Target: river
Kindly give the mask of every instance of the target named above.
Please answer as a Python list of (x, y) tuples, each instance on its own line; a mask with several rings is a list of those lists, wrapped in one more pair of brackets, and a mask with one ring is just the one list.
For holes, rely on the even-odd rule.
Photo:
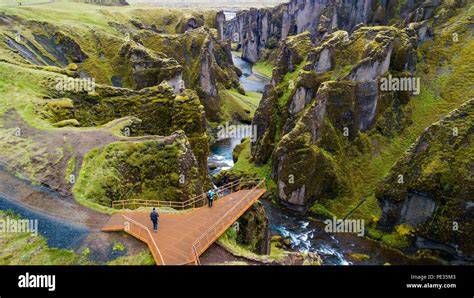
[(263, 93), (265, 85), (269, 83), (269, 79), (261, 74), (253, 72), (252, 68), (252, 64), (244, 60), (238, 56), (239, 52), (234, 52), (232, 53), (234, 65), (238, 67), (242, 71), (242, 75), (240, 78), (240, 82), (245, 91)]
[[(241, 140), (240, 138), (235, 138), (231, 139), (225, 139), (219, 140), (210, 147), (211, 153), (208, 159), (208, 163), (215, 166), (209, 170), (210, 174), (213, 175), (223, 170), (230, 169), (234, 165), (232, 157), (232, 152), (235, 146), (239, 144)], [(252, 64), (240, 58), (238, 52), (232, 52), (233, 63), (242, 70), (242, 75), (240, 79), (241, 86), (247, 91), (263, 93), (264, 87), (270, 82), (269, 78), (257, 73), (253, 72), (252, 68)]]
[[(387, 263), (400, 265), (419, 264), (437, 264), (431, 260), (411, 258), (397, 251), (384, 246), (380, 243), (354, 234), (342, 233), (328, 233), (324, 231), (325, 225), (322, 221), (309, 220), (305, 215), (274, 204), (266, 200), (262, 200), (269, 222), (272, 235), (278, 235), (290, 240), (292, 249), (301, 252), (317, 252), (321, 257), (325, 265), (382, 265)], [(240, 139), (226, 139), (217, 142), (211, 146), (211, 153), (208, 159), (209, 163), (215, 163), (218, 167), (208, 170), (213, 175), (223, 170), (230, 169), (234, 164), (232, 158), (232, 152), (235, 146), (240, 143)], [(241, 86), (247, 91), (262, 92), (269, 80), (253, 72), (251, 64), (238, 57), (236, 52), (232, 52), (234, 64), (241, 69), (243, 74), (240, 79)], [(353, 254), (365, 254), (371, 257), (366, 260), (354, 260), (349, 257)]]

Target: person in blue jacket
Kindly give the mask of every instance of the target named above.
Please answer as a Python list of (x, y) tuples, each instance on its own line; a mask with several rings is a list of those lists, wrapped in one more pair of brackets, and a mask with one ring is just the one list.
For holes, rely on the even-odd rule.
[(213, 205), (214, 195), (215, 197), (215, 193), (211, 188), (208, 192), (208, 207), (212, 207)]

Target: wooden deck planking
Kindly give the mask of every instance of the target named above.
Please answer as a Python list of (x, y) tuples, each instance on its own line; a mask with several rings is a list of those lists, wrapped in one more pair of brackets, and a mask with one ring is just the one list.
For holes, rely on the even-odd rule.
[[(192, 250), (193, 243), (205, 233), (214, 223), (223, 218), (227, 211), (235, 205), (243, 202), (247, 194), (252, 196), (251, 201), (244, 205), (239, 206), (239, 217), (255, 202), (265, 193), (265, 189), (254, 189), (252, 190), (240, 190), (215, 201), (212, 209), (206, 206), (194, 209), (188, 212), (181, 214), (160, 214), (158, 233), (153, 233), (153, 228), (152, 223), (149, 217), (149, 212), (144, 212), (136, 211), (114, 214), (106, 225), (101, 229), (104, 231), (121, 231), (125, 229), (125, 222), (124, 215), (132, 219), (145, 226), (150, 231), (165, 265), (181, 265), (194, 263), (195, 256)], [(161, 263), (158, 256), (158, 252), (153, 249), (154, 246), (151, 240), (145, 241), (152, 251), (154, 257), (157, 264)], [(227, 228), (222, 231), (219, 231), (217, 237), (212, 237), (203, 250), (198, 252), (200, 256)], [(232, 225), (234, 220), (230, 218), (225, 223), (225, 227)]]

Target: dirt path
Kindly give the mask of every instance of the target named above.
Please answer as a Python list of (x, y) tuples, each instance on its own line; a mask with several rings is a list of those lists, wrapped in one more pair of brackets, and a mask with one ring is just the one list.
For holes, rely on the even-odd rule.
[[(79, 251), (87, 247), (99, 262), (109, 260), (114, 243), (119, 242), (123, 244), (128, 254), (134, 254), (146, 249), (146, 245), (131, 237), (125, 237), (120, 234), (110, 234), (101, 232), (100, 228), (109, 220), (110, 216), (83, 206), (76, 202), (71, 191), (72, 185), (66, 179), (66, 170), (69, 160), (75, 156), (74, 173), (77, 177), (85, 154), (94, 148), (118, 141), (130, 141), (162, 138), (160, 137), (149, 137), (129, 138), (112, 135), (110, 129), (127, 119), (118, 119), (100, 129), (81, 130), (67, 129), (40, 130), (30, 126), (20, 117), (16, 111), (12, 110), (2, 116), (3, 125), (2, 129), (21, 129), (20, 141), (31, 141), (35, 144), (31, 147), (43, 153), (30, 152), (30, 162), (34, 165), (41, 166), (45, 156), (48, 159), (46, 165), (33, 175), (42, 185), (41, 187), (32, 185), (29, 181), (20, 179), (4, 169), (6, 165), (16, 175), (30, 177), (29, 170), (19, 163), (21, 157), (12, 155), (8, 156), (4, 154), (0, 160), (0, 196), (7, 199), (21, 208), (56, 219), (65, 225), (74, 225), (88, 229), (88, 235), (75, 250)], [(62, 148), (63, 156), (59, 162), (56, 160), (58, 148)], [(13, 147), (17, 141), (13, 139), (9, 141)]]
[[(171, 137), (152, 136), (136, 137), (128, 137), (115, 135), (110, 132), (118, 126), (122, 126), (124, 122), (128, 121), (131, 117), (126, 117), (114, 120), (101, 128), (79, 129), (64, 128), (60, 129), (42, 130), (32, 127), (25, 122), (15, 110), (10, 110), (2, 116), (3, 124), (3, 129), (18, 130), (21, 132), (20, 136), (9, 141), (12, 146), (16, 146), (19, 141), (28, 142), (32, 141), (34, 143), (32, 151), (28, 152), (30, 160), (33, 166), (38, 165), (39, 170), (34, 173), (35, 177), (30, 177), (29, 169), (19, 165), (19, 156), (4, 156), (0, 157), (0, 162), (10, 167), (16, 172), (21, 173), (35, 181), (37, 181), (44, 185), (61, 194), (66, 198), (72, 198), (72, 184), (66, 175), (69, 161), (74, 158), (74, 170), (70, 173), (78, 177), (85, 154), (95, 148), (103, 146), (113, 142), (124, 141), (165, 140)], [(59, 149), (62, 155), (58, 154)], [(44, 159), (47, 158), (46, 165)]]
[[(59, 235), (43, 235), (47, 238), (59, 237), (78, 245), (69, 247), (80, 253), (83, 249), (88, 248), (91, 252), (91, 257), (95, 262), (102, 263), (110, 260), (114, 258), (114, 252), (113, 247), (115, 243), (120, 242), (125, 248), (127, 253), (131, 255), (136, 254), (147, 248), (145, 244), (131, 237), (125, 237), (120, 234), (109, 234), (101, 232), (100, 229), (110, 216), (93, 210), (80, 205), (72, 200), (68, 200), (54, 192), (43, 187), (33, 186), (29, 182), (21, 180), (0, 168), (0, 197), (9, 201), (18, 209), (23, 209), (31, 212), (31, 216), (35, 217), (40, 214), (55, 220), (50, 222), (46, 220), (46, 225), (51, 225), (72, 226), (72, 229), (60, 229), (63, 231), (71, 231), (71, 235), (67, 234)], [(81, 230), (86, 232), (80, 235), (74, 230)], [(40, 234), (42, 234), (44, 227), (40, 226)], [(83, 239), (73, 239), (78, 237), (85, 235)], [(53, 230), (49, 228), (49, 233)]]

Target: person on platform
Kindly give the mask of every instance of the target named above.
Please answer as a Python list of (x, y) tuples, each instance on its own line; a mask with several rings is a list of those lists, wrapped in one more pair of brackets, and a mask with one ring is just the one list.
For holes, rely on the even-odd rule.
[(212, 208), (211, 207), (213, 206), (213, 202), (215, 194), (215, 193), (211, 188), (208, 192), (208, 207)]
[(153, 227), (154, 233), (157, 233), (158, 227), (159, 214), (158, 213), (156, 210), (156, 208), (153, 208), (152, 212), (150, 214), (150, 218), (153, 224)]

